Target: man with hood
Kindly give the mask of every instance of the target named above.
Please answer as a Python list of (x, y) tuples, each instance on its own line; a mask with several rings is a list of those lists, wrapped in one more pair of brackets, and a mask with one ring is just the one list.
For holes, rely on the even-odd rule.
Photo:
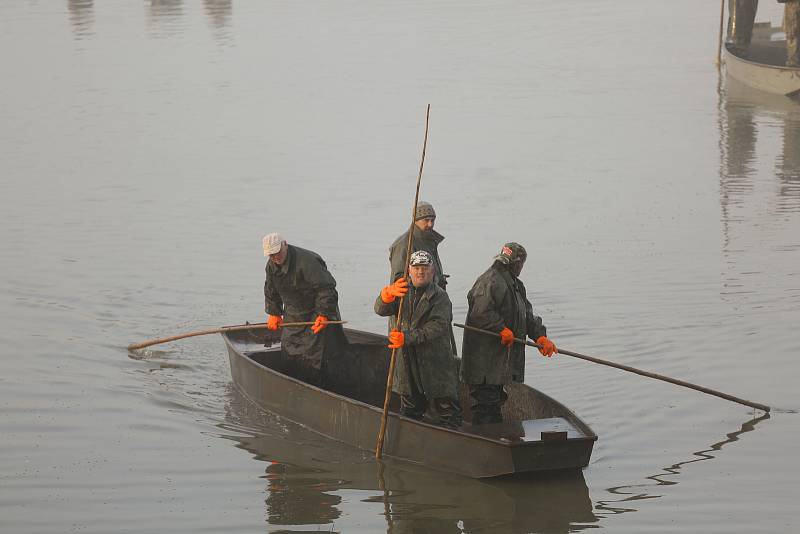
[[(403, 276), (391, 284), (384, 287), (375, 302), (374, 309), (379, 316), (395, 316), (395, 326), (389, 334), (390, 348), (397, 350), (393, 384), (393, 391), (401, 396), (401, 415), (420, 420), (432, 404), (435, 409), (438, 423), (449, 428), (458, 428), (461, 424), (461, 409), (457, 395), (458, 377), (456, 362), (451, 353), (450, 330), (452, 319), (452, 304), (446, 292), (434, 282), (434, 259), (428, 252), (420, 250), (411, 254), (409, 265), (410, 286)], [(400, 302), (397, 297), (404, 298), (401, 321), (396, 321)]]
[(542, 346), (539, 350), (543, 355), (552, 356), (557, 350), (554, 344), (546, 337), (546, 329), (541, 318), (533, 313), (533, 307), (527, 296), (525, 286), (519, 278), (527, 256), (525, 249), (518, 243), (511, 242), (505, 244), (489, 269), (479, 276), (468, 295), (468, 310), (465, 325), (498, 333), (501, 339), (465, 328), (462, 351), (461, 381), (469, 386), (472, 405), (473, 424), (498, 423), (502, 421), (502, 407), (508, 397), (503, 386), (513, 382), (524, 382), (525, 353), (523, 344), (514, 343), (514, 338), (524, 339), (528, 336)]
[[(270, 233), (263, 238), (264, 255), (268, 258), (264, 288), (265, 310), (268, 315), (267, 328), (271, 330), (281, 329), (281, 344), (288, 373), (313, 385), (323, 386), (328, 360), (347, 343), (341, 325), (328, 325), (328, 321), (340, 320), (336, 283), (322, 258), (314, 252), (288, 244), (279, 233)], [(313, 322), (313, 326), (291, 327), (281, 327), (284, 322)]]

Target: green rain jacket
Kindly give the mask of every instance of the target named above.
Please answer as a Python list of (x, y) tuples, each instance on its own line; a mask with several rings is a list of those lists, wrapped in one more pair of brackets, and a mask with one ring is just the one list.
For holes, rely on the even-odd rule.
[[(324, 315), (330, 320), (340, 320), (335, 280), (328, 270), (324, 261), (317, 253), (288, 244), (288, 255), (283, 265), (279, 266), (270, 261), (267, 262), (264, 289), (266, 312), (271, 315), (283, 315), (284, 322), (313, 322), (318, 315)], [(301, 370), (300, 377), (319, 384), (328, 357), (345, 343), (341, 325), (329, 325), (317, 335), (312, 332), (310, 326), (281, 328), (281, 343), (283, 351), (288, 357), (288, 362)]]
[[(434, 271), (433, 283), (446, 290), (447, 282), (438, 252), (438, 245), (446, 238), (434, 230), (423, 231), (413, 224), (412, 244), (411, 253), (422, 249), (432, 255)], [(404, 275), (406, 264), (406, 255), (408, 243), (408, 230), (394, 241), (389, 250), (390, 272), (390, 279), (388, 283), (392, 283)], [(457, 355), (455, 339), (451, 326), (448, 327), (452, 354)], [(389, 332), (394, 328), (394, 320), (390, 317), (389, 324)]]
[[(468, 294), (468, 310), (465, 324), (498, 333), (505, 327), (511, 328), (516, 338), (524, 339), (528, 337), (534, 340), (546, 335), (546, 329), (540, 317), (534, 315), (532, 305), (527, 298), (524, 284), (510, 272), (507, 266), (496, 262), (478, 278)], [(463, 334), (461, 377), (462, 382), (469, 384), (479, 384), (498, 385), (524, 381), (525, 353), (525, 346), (515, 342), (510, 350), (499, 342), (499, 338), (466, 329)]]
[[(456, 359), (452, 356), (449, 330), (452, 320), (452, 304), (446, 292), (434, 283), (430, 283), (424, 288), (418, 289), (409, 284), (409, 293), (404, 299), (402, 329), (405, 337), (405, 345), (397, 350), (393, 386), (393, 391), (401, 395), (411, 395), (411, 379), (428, 399), (447, 397), (457, 398), (457, 389), (458, 375)], [(384, 317), (396, 315), (400, 300), (398, 299), (391, 303), (384, 303), (379, 295), (375, 302), (374, 309), (377, 314)]]

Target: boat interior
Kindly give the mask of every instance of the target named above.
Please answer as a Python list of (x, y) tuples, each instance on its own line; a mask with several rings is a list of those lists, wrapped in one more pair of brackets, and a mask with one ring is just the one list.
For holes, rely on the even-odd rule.
[[(507, 441), (537, 441), (548, 439), (596, 438), (593, 431), (564, 406), (550, 397), (524, 384), (513, 384), (506, 387), (508, 398), (503, 409), (504, 422), (497, 424), (471, 425), (470, 397), (468, 389), (463, 383), (460, 387), (460, 400), (463, 411), (466, 431), (484, 436)], [(335, 366), (329, 363), (323, 389), (379, 408), (383, 407), (387, 375), (391, 351), (387, 348), (388, 340), (386, 336), (373, 333), (349, 329), (344, 329), (347, 345), (337, 352)], [(260, 364), (282, 374), (295, 378), (290, 362), (280, 348), (280, 334), (262, 328), (249, 330), (227, 332), (223, 334), (238, 352)], [(399, 413), (399, 398), (393, 393), (390, 408), (391, 412)], [(435, 415), (428, 413), (425, 418), (426, 422), (434, 423)]]
[(728, 44), (726, 46), (729, 52), (743, 59), (754, 62), (779, 67), (784, 67), (787, 59), (787, 55), (785, 35), (780, 27), (773, 27), (769, 22), (755, 23), (750, 45), (746, 51), (737, 50)]

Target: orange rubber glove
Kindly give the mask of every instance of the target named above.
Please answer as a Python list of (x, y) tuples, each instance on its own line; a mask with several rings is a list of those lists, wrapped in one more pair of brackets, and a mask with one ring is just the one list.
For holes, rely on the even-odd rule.
[(501, 344), (510, 347), (514, 342), (514, 334), (512, 330), (505, 326), (500, 333), (500, 340)]
[(402, 297), (406, 295), (408, 291), (408, 284), (405, 278), (400, 278), (392, 284), (385, 286), (381, 291), (381, 300), (385, 303), (389, 303), (394, 302), (397, 297)]
[(390, 343), (387, 348), (396, 349), (401, 348), (404, 344), (404, 334), (396, 329), (393, 329), (389, 334), (389, 339)]
[(538, 349), (543, 356), (551, 357), (553, 355), (558, 351), (554, 343), (545, 336), (540, 336), (536, 341), (537, 344), (541, 345), (541, 348)]
[(281, 326), (283, 322), (283, 316), (277, 315), (269, 315), (267, 322), (267, 329), (272, 330), (278, 330)]
[(318, 315), (315, 320), (314, 324), (311, 327), (312, 333), (317, 334), (324, 329), (327, 325), (328, 318), (322, 315)]

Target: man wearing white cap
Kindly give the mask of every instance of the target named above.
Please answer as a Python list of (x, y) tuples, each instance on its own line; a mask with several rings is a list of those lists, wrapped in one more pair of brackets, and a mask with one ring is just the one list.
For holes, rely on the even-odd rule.
[(432, 255), (425, 251), (417, 251), (411, 254), (409, 265), (410, 286), (404, 277), (383, 288), (374, 305), (375, 312), (381, 316), (396, 316), (399, 308), (397, 297), (405, 297), (401, 322), (389, 334), (390, 348), (398, 350), (394, 374), (393, 389), (401, 398), (401, 415), (420, 420), (431, 406), (435, 408), (438, 424), (454, 429), (461, 425), (461, 409), (457, 394), (458, 374), (456, 362), (451, 353), (450, 326), (452, 319), (452, 304), (446, 292), (432, 281), (434, 270)]
[[(323, 385), (328, 360), (346, 343), (341, 325), (327, 325), (328, 321), (340, 320), (336, 283), (322, 258), (314, 252), (288, 244), (279, 233), (272, 233), (265, 236), (262, 243), (265, 257), (268, 257), (264, 290), (266, 311), (268, 315), (267, 328), (273, 330), (281, 329), (281, 340), (282, 350), (286, 358), (287, 372), (313, 385)], [(312, 327), (281, 327), (284, 319), (288, 322), (314, 322)]]

